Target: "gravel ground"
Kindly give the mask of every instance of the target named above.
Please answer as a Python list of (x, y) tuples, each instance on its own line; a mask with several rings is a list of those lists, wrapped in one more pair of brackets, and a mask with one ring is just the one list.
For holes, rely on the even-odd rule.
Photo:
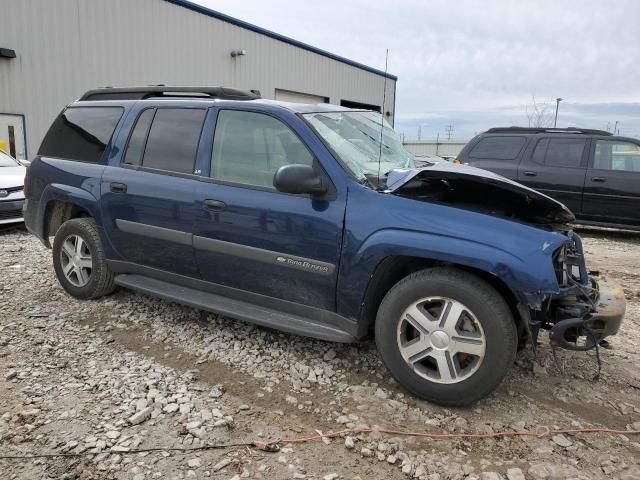
[(493, 395), (469, 409), (447, 409), (419, 401), (402, 391), (386, 372), (370, 340), (358, 345), (340, 345), (279, 333), (122, 290), (107, 298), (83, 302), (66, 295), (54, 277), (49, 251), (21, 228), (0, 229), (0, 359), (0, 441), (3, 456), (51, 452), (88, 453), (82, 457), (0, 460), (1, 478), (135, 479), (169, 478), (368, 479), (451, 479), (640, 478), (640, 437), (631, 435), (585, 434), (476, 440), (437, 440), (387, 436), (377, 432), (284, 446), (278, 453), (267, 453), (243, 447), (185, 452), (128, 453), (131, 449), (185, 447), (296, 437), (345, 428), (381, 426), (415, 431), (478, 432), (525, 429), (604, 426), (623, 429), (640, 428), (640, 236), (612, 231), (582, 231), (590, 265), (624, 285), (629, 300), (626, 320), (619, 335), (612, 339), (613, 350), (602, 350), (602, 377), (595, 382), (595, 353), (558, 352), (557, 364), (544, 340), (533, 363), (529, 352), (521, 352), (510, 375)]

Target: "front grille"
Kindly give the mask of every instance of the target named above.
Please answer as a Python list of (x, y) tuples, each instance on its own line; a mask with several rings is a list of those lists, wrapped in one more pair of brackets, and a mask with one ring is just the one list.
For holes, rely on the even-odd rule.
[(6, 220), (11, 219), (20, 218), (23, 216), (22, 209), (18, 209), (14, 210), (0, 211), (0, 220)]
[(25, 188), (22, 186), (15, 186), (17, 187), (1, 188), (0, 189), (1, 190), (5, 190), (10, 194), (19, 191), (21, 191)]

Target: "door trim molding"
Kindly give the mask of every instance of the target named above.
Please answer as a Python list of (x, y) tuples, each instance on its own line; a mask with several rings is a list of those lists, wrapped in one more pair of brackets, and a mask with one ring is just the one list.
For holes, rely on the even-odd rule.
[(123, 232), (157, 239), (170, 242), (188, 246), (193, 246), (193, 235), (190, 233), (142, 223), (120, 219), (116, 219), (115, 222), (118, 229)]
[(331, 263), (313, 259), (255, 247), (194, 235), (187, 232), (121, 219), (115, 219), (116, 227), (123, 232), (152, 238), (187, 246), (192, 246), (197, 250), (227, 255), (269, 264), (303, 271), (315, 274), (328, 276), (333, 275), (336, 269), (335, 265)]
[(193, 244), (195, 249), (215, 253), (233, 256), (256, 261), (322, 275), (332, 275), (335, 271), (335, 265), (330, 263), (317, 260), (259, 248), (239, 244), (195, 235), (193, 237)]

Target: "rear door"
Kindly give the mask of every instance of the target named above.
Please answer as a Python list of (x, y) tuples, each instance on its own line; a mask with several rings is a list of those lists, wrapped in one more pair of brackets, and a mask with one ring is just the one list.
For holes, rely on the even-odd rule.
[(582, 136), (554, 136), (539, 138), (531, 150), (532, 154), (527, 156), (521, 163), (518, 170), (518, 181), (547, 195), (563, 203), (575, 214), (580, 214), (582, 206), (582, 195), (585, 177), (588, 154), (587, 144), (588, 139)]
[(222, 109), (218, 112), (211, 151), (209, 181), (201, 182), (198, 193), (194, 240), (196, 256), (203, 279), (216, 284), (309, 306), (335, 310), (335, 292), (346, 202), (346, 192), (334, 189), (322, 197), (280, 193), (273, 186), (273, 177), (279, 167), (289, 164), (309, 164), (330, 181), (319, 161), (303, 139), (301, 132), (291, 127), (294, 122), (300, 130), (300, 119), (276, 117), (267, 112), (247, 109)]
[(640, 142), (630, 139), (618, 140), (604, 138), (593, 138), (590, 153), (589, 167), (586, 175), (583, 207), (584, 219), (595, 221), (640, 226)]
[(199, 276), (193, 253), (192, 238), (195, 209), (194, 205), (198, 182), (194, 169), (202, 129), (207, 110), (202, 108), (162, 105), (149, 107), (135, 113), (137, 117), (119, 164), (107, 167), (103, 175), (101, 185), (104, 225), (112, 245), (123, 261), (194, 277)]
[(524, 152), (527, 139), (525, 136), (507, 135), (488, 135), (483, 137), (471, 147), (467, 155), (467, 159), (462, 159), (470, 165), (489, 170), (504, 176), (513, 180), (517, 179), (518, 167), (522, 152)]

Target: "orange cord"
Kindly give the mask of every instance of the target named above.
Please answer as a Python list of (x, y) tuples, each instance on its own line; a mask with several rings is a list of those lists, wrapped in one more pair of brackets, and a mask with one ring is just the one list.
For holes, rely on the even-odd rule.
[(320, 440), (324, 438), (331, 438), (347, 434), (370, 433), (376, 431), (381, 433), (399, 436), (428, 437), (435, 440), (442, 439), (452, 439), (456, 438), (465, 439), (485, 439), (502, 437), (525, 436), (534, 436), (540, 438), (553, 434), (599, 433), (622, 434), (631, 435), (640, 434), (640, 430), (627, 430), (613, 429), (604, 427), (573, 429), (561, 429), (553, 430), (546, 426), (540, 426), (534, 431), (505, 431), (489, 433), (449, 433), (415, 432), (382, 428), (364, 428), (346, 429), (313, 436), (299, 437), (269, 441), (257, 441), (251, 442), (255, 447), (262, 450), (272, 450), (273, 446), (281, 444), (298, 443)]

